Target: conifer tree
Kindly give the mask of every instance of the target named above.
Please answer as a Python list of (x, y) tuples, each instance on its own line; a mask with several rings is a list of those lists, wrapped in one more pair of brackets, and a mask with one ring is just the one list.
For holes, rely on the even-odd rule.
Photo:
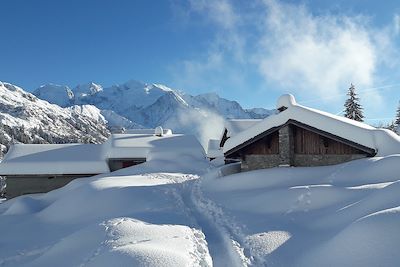
[(344, 105), (345, 109), (345, 117), (348, 118), (358, 121), (363, 122), (363, 117), (364, 119), (363, 113), (363, 109), (360, 103), (359, 104), (359, 99), (356, 94), (354, 85), (352, 83), (347, 94), (349, 97), (346, 101)]
[(396, 117), (394, 123), (394, 131), (398, 133), (399, 135), (400, 133), (400, 100), (399, 103), (396, 113)]

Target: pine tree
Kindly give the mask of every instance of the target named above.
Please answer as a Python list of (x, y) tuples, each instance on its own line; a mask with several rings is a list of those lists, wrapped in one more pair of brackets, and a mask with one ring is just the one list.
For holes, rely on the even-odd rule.
[(396, 113), (395, 121), (394, 124), (395, 126), (399, 126), (400, 124), (400, 100), (399, 103)]
[(345, 109), (345, 117), (348, 118), (358, 121), (363, 122), (363, 118), (364, 118), (361, 104), (359, 103), (359, 99), (356, 94), (354, 85), (352, 83), (347, 94), (349, 97), (346, 101), (344, 105)]
[(400, 133), (400, 100), (399, 103), (396, 113), (396, 117), (394, 123), (394, 131), (398, 133), (399, 135)]

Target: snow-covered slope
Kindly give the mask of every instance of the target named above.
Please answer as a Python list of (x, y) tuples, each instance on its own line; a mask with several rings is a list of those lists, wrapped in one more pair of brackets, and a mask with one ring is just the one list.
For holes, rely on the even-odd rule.
[(190, 194), (189, 187), (185, 188), (185, 184), (192, 184), (210, 165), (204, 158), (180, 154), (178, 162), (174, 157), (155, 159), (133, 168), (123, 169), (108, 175), (104, 175), (91, 178), (75, 180), (63, 188), (41, 195), (17, 197), (0, 205), (0, 229), (8, 229), (1, 234), (0, 266), (158, 266), (212, 266), (212, 262), (208, 249), (204, 234), (193, 217), (191, 209), (187, 206), (186, 201)]
[(66, 107), (74, 104), (75, 98), (73, 91), (67, 86), (58, 85), (54, 84), (47, 84), (40, 87), (34, 91), (34, 95), (35, 95), (39, 98), (47, 101), (51, 103), (56, 104), (62, 107)]
[(145, 128), (145, 127), (126, 118), (117, 114), (117, 113), (111, 110), (101, 110), (101, 115), (106, 119), (108, 128), (112, 130), (113, 129), (123, 128), (128, 129), (140, 129)]
[(245, 109), (246, 113), (249, 114), (250, 118), (257, 119), (262, 119), (267, 117), (276, 113), (276, 110), (270, 110), (262, 108), (253, 108), (249, 109)]
[(92, 82), (88, 83), (79, 85), (74, 88), (73, 91), (75, 97), (80, 98), (87, 97), (98, 93), (102, 91), (103, 91), (103, 89), (101, 85), (96, 84)]
[(398, 229), (400, 222), (400, 179), (399, 174), (400, 154), (379, 158), (364, 159), (333, 166), (300, 168), (296, 167), (276, 168), (246, 172), (218, 178), (211, 175), (203, 180), (200, 191), (203, 195), (202, 205), (205, 211), (209, 210), (208, 206), (213, 206), (218, 212), (211, 213), (210, 217), (220, 225), (220, 229), (230, 235), (244, 252), (243, 257), (247, 263), (257, 266), (391, 266), (397, 266), (400, 259), (398, 248), (400, 241), (400, 233)]
[(131, 119), (137, 110), (148, 106), (154, 103), (160, 97), (171, 90), (135, 81), (130, 81), (123, 84), (109, 87), (92, 94), (88, 94), (82, 97), (75, 95), (75, 104), (91, 104), (96, 106), (100, 109), (112, 110), (124, 117)]
[(142, 125), (135, 123), (124, 117), (119, 115), (113, 111), (109, 110), (99, 110), (96, 106), (90, 105), (76, 105), (66, 108), (74, 112), (91, 118), (98, 122), (108, 126), (107, 127), (111, 130), (116, 130), (119, 128), (132, 129), (136, 129), (145, 128)]
[[(77, 142), (96, 143), (103, 142), (109, 134), (109, 132), (100, 118), (94, 119), (92, 115), (94, 109), (85, 108), (63, 108), (40, 99), (33, 95), (24, 91), (20, 88), (11, 84), (0, 82), (0, 119), (1, 123), (0, 132), (0, 143), (4, 146), (9, 146), (12, 142), (33, 143), (64, 143)], [(86, 116), (79, 109), (84, 109), (91, 113)]]
[(166, 121), (174, 117), (179, 113), (187, 111), (191, 108), (189, 106), (179, 95), (172, 91), (165, 94), (157, 99), (154, 103), (142, 109), (132, 116), (133, 120), (143, 125), (150, 125), (151, 127), (155, 127), (158, 125), (164, 125)]
[(187, 94), (182, 97), (192, 106), (198, 108), (212, 111), (217, 114), (219, 114), (225, 118), (230, 119), (234, 118), (239, 119), (246, 119), (253, 118), (251, 114), (242, 108), (239, 103), (235, 101), (231, 101), (220, 97), (215, 93), (210, 93), (206, 94), (202, 94), (195, 96), (187, 95)]
[(75, 180), (63, 188), (44, 194), (21, 196), (0, 204), (0, 229), (8, 229), (1, 233), (0, 266), (212, 266), (307, 266), (398, 266), (400, 256), (398, 252), (400, 215), (400, 179), (398, 175), (400, 156), (396, 155), (380, 158), (363, 159), (334, 166), (306, 168), (275, 168), (222, 176), (227, 167), (217, 168), (201, 158), (188, 155), (155, 156), (146, 163), (105, 175)]

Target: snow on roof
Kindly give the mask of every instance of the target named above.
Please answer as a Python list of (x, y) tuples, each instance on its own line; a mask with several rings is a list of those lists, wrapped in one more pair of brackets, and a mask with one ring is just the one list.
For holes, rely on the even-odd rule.
[(222, 149), (220, 147), (220, 140), (214, 139), (210, 139), (208, 143), (207, 156), (209, 158), (213, 158), (222, 157), (223, 155)]
[[(125, 132), (125, 134), (153, 134), (155, 133), (155, 129), (127, 129)], [(163, 129), (163, 135), (171, 135), (173, 133), (171, 129)]]
[(203, 148), (195, 136), (190, 135), (174, 134), (159, 136), (152, 134), (114, 134), (103, 144), (16, 144), (12, 146), (2, 162), (0, 164), (0, 175), (29, 175), (52, 174), (89, 174), (106, 173), (110, 172), (107, 161), (110, 159), (137, 159), (139, 158), (148, 160), (156, 158), (178, 159), (183, 156), (190, 156), (191, 158), (204, 159), (205, 153)]
[(178, 154), (187, 153), (191, 154), (198, 153), (202, 154), (204, 157), (204, 151), (201, 145), (198, 141), (197, 138), (191, 135), (173, 134), (165, 135), (160, 137), (153, 134), (113, 134), (105, 144), (106, 148), (107, 158), (147, 158), (150, 152), (165, 152)]
[(172, 134), (170, 129), (165, 132), (168, 133), (161, 136), (155, 135), (153, 129), (151, 134), (112, 134), (104, 144), (16, 144), (12, 146), (0, 164), (0, 175), (16, 175), (63, 174), (89, 174), (108, 173), (110, 170), (108, 166), (108, 159), (144, 159), (157, 158), (178, 159), (182, 156), (188, 156), (205, 159), (204, 149), (194, 135)]
[(175, 158), (179, 161), (181, 156), (189, 156), (193, 158), (200, 159), (205, 159), (206, 155), (203, 147), (198, 140), (194, 135), (175, 134), (168, 136), (164, 136), (151, 142), (153, 148), (149, 150), (148, 160), (156, 159), (166, 159), (171, 160), (171, 158)]
[(52, 174), (93, 174), (109, 172), (109, 168), (107, 163), (103, 156), (102, 146), (93, 144), (14, 144), (10, 149), (3, 160), (0, 165), (0, 171), (1, 175)]
[(293, 95), (288, 94), (280, 97), (278, 101), (277, 108), (286, 107), (287, 109), (277, 114), (268, 117), (250, 127), (227, 140), (222, 151), (225, 153), (256, 136), (274, 127), (281, 126), (290, 120), (294, 120), (340, 137), (369, 148), (375, 149), (378, 156), (383, 156), (400, 153), (400, 137), (393, 132), (385, 129), (378, 129), (363, 123), (355, 121), (350, 119), (307, 107), (297, 104)]
[(245, 130), (249, 128), (255, 124), (263, 120), (259, 119), (229, 119), (231, 120), (226, 120), (225, 123), (224, 132), (226, 128), (228, 131), (227, 137), (232, 137)]

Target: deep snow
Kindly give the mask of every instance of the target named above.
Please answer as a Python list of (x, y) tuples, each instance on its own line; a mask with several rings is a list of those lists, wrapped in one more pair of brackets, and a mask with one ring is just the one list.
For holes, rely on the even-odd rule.
[(289, 167), (268, 169), (236, 174), (217, 179), (210, 177), (202, 180), (202, 190), (206, 198), (218, 204), (223, 215), (218, 216), (224, 220), (230, 218), (234, 223), (223, 224), (244, 250), (247, 258), (255, 265), (280, 266), (397, 266), (400, 259), (398, 248), (400, 241), (400, 197), (400, 154), (387, 157), (357, 160), (336, 166), (297, 168)]
[(400, 241), (400, 197), (400, 155), (358, 160), (335, 166), (304, 168), (283, 167), (222, 176), (226, 171), (226, 166), (219, 168), (217, 159), (212, 164), (199, 157), (180, 155), (179, 159), (164, 155), (155, 155), (149, 162), (108, 174), (75, 180), (65, 187), (46, 194), (19, 197), (0, 204), (0, 229), (4, 229), (0, 239), (0, 266), (119, 266), (123, 265), (138, 266), (272, 266), (397, 266), (400, 259), (398, 248)]

